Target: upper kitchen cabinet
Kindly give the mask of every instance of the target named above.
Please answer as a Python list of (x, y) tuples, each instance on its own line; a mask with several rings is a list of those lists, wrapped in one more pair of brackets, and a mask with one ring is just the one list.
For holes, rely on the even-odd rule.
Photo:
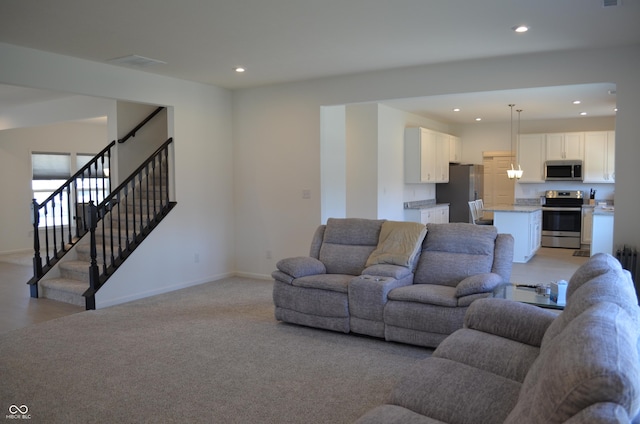
[(448, 182), (448, 167), (450, 151), (448, 135), (424, 128), (405, 128), (405, 148), (404, 152), (405, 180), (406, 183), (435, 183)]
[(575, 133), (566, 133), (546, 134), (546, 160), (584, 160), (584, 133), (580, 132)]
[(598, 132), (589, 132), (585, 133), (584, 181), (586, 183), (615, 183), (615, 131), (600, 131)]
[(436, 133), (436, 183), (445, 183), (449, 182), (449, 168), (450, 146), (450, 137), (448, 134)]
[(518, 182), (521, 183), (544, 183), (545, 142), (545, 134), (520, 134), (518, 142), (518, 161), (521, 167), (524, 171), (522, 177)]
[(462, 143), (461, 138), (456, 136), (450, 135), (449, 138), (449, 163), (460, 163), (462, 160)]

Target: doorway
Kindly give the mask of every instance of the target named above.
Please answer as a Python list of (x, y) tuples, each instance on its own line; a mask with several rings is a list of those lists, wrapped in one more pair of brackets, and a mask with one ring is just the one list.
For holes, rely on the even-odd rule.
[[(483, 152), (484, 178), (484, 203), (486, 207), (505, 206), (512, 206), (515, 202), (515, 180), (512, 180), (507, 177), (507, 171), (515, 159), (511, 152), (505, 151), (490, 151), (488, 152)], [(488, 215), (492, 218), (492, 214)]]

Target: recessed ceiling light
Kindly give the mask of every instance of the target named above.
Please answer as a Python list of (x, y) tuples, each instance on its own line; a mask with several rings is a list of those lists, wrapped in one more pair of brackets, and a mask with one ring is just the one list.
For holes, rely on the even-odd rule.
[(614, 109), (614, 112), (617, 112), (618, 110), (618, 109), (616, 106)]
[(518, 33), (522, 33), (526, 32), (531, 28), (525, 25), (517, 25), (513, 27), (512, 26), (512, 30)]
[(587, 112), (581, 112), (580, 115), (582, 116), (586, 116), (587, 114)]
[(479, 118), (475, 118), (475, 121), (480, 121), (483, 119), (481, 118), (477, 117)]
[(247, 70), (243, 67), (238, 67), (234, 68), (235, 72), (240, 73), (242, 73), (246, 71)]
[(458, 112), (462, 109), (458, 108), (454, 108), (453, 110), (454, 112)]
[(582, 103), (581, 102), (580, 100), (576, 100), (572, 102), (574, 103), (573, 104), (577, 105)]

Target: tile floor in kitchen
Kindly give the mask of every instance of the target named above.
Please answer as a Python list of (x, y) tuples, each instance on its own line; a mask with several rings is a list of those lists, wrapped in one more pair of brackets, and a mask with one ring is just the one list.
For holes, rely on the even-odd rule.
[[(83, 311), (84, 308), (47, 299), (33, 299), (29, 297), (29, 287), (25, 284), (32, 276), (29, 256), (20, 257), (15, 255), (0, 257), (0, 334), (30, 325)], [(562, 279), (568, 280), (578, 267), (589, 259), (585, 257), (573, 257), (573, 249), (540, 248), (535, 257), (525, 264), (513, 264), (511, 281), (515, 283), (531, 284), (540, 283), (545, 283)]]

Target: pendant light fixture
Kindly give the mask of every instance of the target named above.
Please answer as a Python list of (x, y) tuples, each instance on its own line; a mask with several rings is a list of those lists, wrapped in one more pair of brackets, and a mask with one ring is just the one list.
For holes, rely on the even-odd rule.
[[(523, 110), (521, 109), (517, 110), (518, 114), (518, 118), (517, 139), (517, 145), (519, 149), (520, 143), (520, 115)], [(521, 179), (523, 172), (518, 159), (518, 168), (515, 173), (516, 174), (515, 176), (517, 180)]]
[[(509, 179), (521, 179), (523, 172), (518, 164), (518, 169), (514, 169), (513, 163), (511, 163), (511, 168), (507, 170), (507, 175)], [(511, 112), (510, 129), (510, 146), (511, 150), (510, 152), (512, 157), (514, 157), (513, 142), (513, 108), (516, 104), (509, 104)], [(519, 109), (518, 112), (518, 117), (520, 117), (520, 112), (523, 110)], [(518, 130), (518, 136), (519, 134), (519, 128)]]

